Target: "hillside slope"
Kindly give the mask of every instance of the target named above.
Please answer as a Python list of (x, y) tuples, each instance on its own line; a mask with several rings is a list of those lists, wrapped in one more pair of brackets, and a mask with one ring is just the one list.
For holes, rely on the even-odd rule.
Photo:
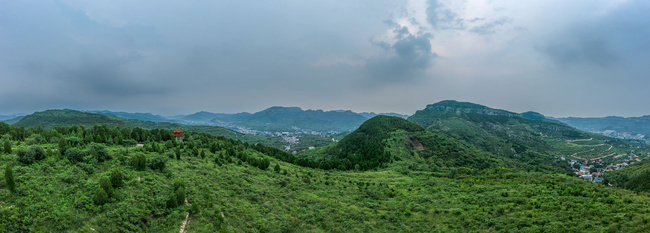
[[(285, 161), (277, 150), (259, 145), (253, 145), (200, 133), (186, 132), (191, 141), (180, 144), (173, 140), (157, 139), (146, 142), (140, 147), (79, 141), (75, 137), (84, 134), (96, 139), (108, 135), (129, 140), (137, 140), (125, 132), (104, 127), (91, 128), (71, 127), (48, 132), (42, 137), (57, 137), (60, 141), (54, 144), (44, 143), (31, 145), (19, 140), (5, 140), (13, 152), (0, 154), (3, 174), (11, 173), (12, 184), (0, 178), (0, 232), (177, 232), (185, 222), (187, 232), (318, 232), (336, 231), (347, 232), (496, 232), (516, 230), (524, 232), (553, 232), (559, 229), (571, 232), (650, 232), (650, 199), (645, 193), (640, 194), (583, 181), (556, 173), (523, 171), (498, 167), (478, 171), (460, 167), (441, 171), (412, 170), (406, 167), (393, 167), (376, 171), (328, 171), (302, 167)], [(0, 126), (0, 134), (14, 135), (19, 128)], [(144, 136), (155, 134), (153, 130), (140, 132)]]
[(443, 101), (438, 103), (429, 105), (424, 109), (418, 111), (408, 120), (418, 124), (429, 130), (446, 132), (455, 138), (497, 155), (510, 158), (525, 157), (529, 158), (550, 157), (584, 160), (589, 159), (602, 158), (628, 152), (629, 145), (617, 139), (578, 130), (561, 122), (544, 118), (542, 114), (531, 112), (521, 114), (492, 108), (472, 103), (449, 101)]

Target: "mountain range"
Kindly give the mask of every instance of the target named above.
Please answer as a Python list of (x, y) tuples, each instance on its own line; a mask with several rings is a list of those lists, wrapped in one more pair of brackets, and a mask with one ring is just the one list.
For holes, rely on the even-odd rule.
[(621, 139), (639, 140), (642, 141), (650, 142), (650, 115), (646, 115), (641, 117), (622, 117), (612, 116), (597, 118), (580, 118), (576, 117), (558, 118), (553, 118), (560, 121), (579, 129)]
[[(616, 188), (595, 184), (577, 177), (569, 165), (595, 164), (594, 169), (601, 169), (601, 160), (607, 163), (647, 153), (648, 149), (639, 144), (583, 131), (535, 112), (517, 113), (466, 102), (442, 101), (425, 107), (408, 118), (378, 115), (366, 120), (339, 141), (322, 147), (293, 154), (272, 145), (272, 138), (243, 134), (218, 126), (194, 125), (126, 119), (107, 112), (103, 114), (70, 110), (49, 110), (28, 115), (12, 125), (0, 123), (3, 144), (0, 157), (5, 165), (5, 182), (0, 184), (0, 229), (8, 231), (139, 231), (166, 232), (178, 230), (179, 225), (191, 232), (239, 231), (243, 229), (254, 231), (322, 231), (459, 232), (497, 232), (512, 229), (535, 232), (551, 232), (561, 228), (571, 232), (590, 231), (648, 232), (647, 204), (650, 200), (645, 193), (637, 194), (617, 187), (643, 192), (649, 189), (646, 161), (604, 176)], [(180, 120), (204, 120), (215, 116), (267, 130), (285, 130), (289, 124), (294, 129), (308, 122), (311, 127), (333, 124), (344, 129), (354, 127), (337, 122), (364, 116), (348, 111), (322, 111), (280, 107), (274, 107), (258, 113), (219, 116), (208, 113), (176, 117)], [(179, 127), (186, 131), (183, 143), (173, 138), (169, 130)], [(147, 114), (122, 114), (121, 116), (157, 118)]]

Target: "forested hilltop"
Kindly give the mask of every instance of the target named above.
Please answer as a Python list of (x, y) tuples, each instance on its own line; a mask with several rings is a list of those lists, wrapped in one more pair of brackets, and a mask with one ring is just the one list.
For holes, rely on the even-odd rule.
[(61, 110), (48, 110), (31, 114), (24, 117), (19, 121), (13, 124), (20, 133), (21, 128), (39, 128), (50, 129), (61, 126), (69, 127), (74, 126), (93, 127), (96, 125), (102, 125), (111, 128), (115, 127), (124, 128), (159, 129), (173, 130), (180, 128), (197, 132), (202, 132), (233, 139), (240, 140), (251, 143), (261, 143), (276, 147), (280, 147), (285, 144), (281, 139), (262, 135), (261, 136), (244, 134), (225, 128), (217, 126), (201, 125), (184, 125), (177, 123), (157, 122), (129, 119), (113, 116), (108, 116), (96, 113), (83, 112), (67, 109)]
[(431, 131), (444, 132), (456, 139), (475, 146), (481, 149), (499, 156), (525, 160), (536, 160), (540, 158), (551, 158), (580, 161), (601, 159), (609, 162), (619, 155), (624, 155), (630, 153), (632, 147), (637, 147), (622, 140), (579, 130), (558, 121), (546, 118), (541, 114), (534, 112), (528, 112), (520, 114), (503, 110), (490, 108), (482, 105), (448, 100), (429, 105), (424, 110), (419, 110), (407, 120), (414, 122)]

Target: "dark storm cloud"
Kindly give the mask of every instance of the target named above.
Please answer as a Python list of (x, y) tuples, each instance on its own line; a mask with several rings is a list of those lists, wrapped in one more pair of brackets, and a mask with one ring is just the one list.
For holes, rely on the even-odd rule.
[(544, 53), (545, 53), (560, 66), (565, 67), (580, 63), (587, 63), (592, 65), (605, 66), (618, 60), (617, 56), (615, 55), (604, 41), (590, 38), (581, 37), (579, 38), (574, 38), (578, 41), (573, 41), (557, 42), (553, 44), (549, 44), (547, 47), (543, 48)]
[(375, 85), (378, 84), (400, 82), (408, 81), (420, 77), (427, 68), (431, 66), (432, 60), (436, 55), (432, 50), (431, 43), (432, 35), (428, 33), (409, 34), (407, 27), (399, 27), (395, 29), (397, 33), (395, 37), (396, 41), (392, 46), (385, 43), (379, 45), (388, 51), (390, 55), (372, 58), (367, 60), (367, 67), (370, 72), (371, 78), (375, 81)]
[(605, 15), (561, 29), (538, 48), (541, 52), (545, 54), (560, 67), (566, 68), (578, 65), (583, 65), (603, 67), (631, 62), (636, 62), (640, 55), (650, 53), (650, 47), (647, 42), (650, 37), (650, 18), (647, 17), (647, 13), (650, 9), (650, 5), (644, 2), (632, 1), (639, 4), (628, 4), (612, 10)]

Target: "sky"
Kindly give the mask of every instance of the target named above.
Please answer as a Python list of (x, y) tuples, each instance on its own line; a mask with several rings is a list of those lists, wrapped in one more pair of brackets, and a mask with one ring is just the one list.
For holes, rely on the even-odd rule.
[(650, 16), (650, 0), (537, 0), (515, 1), (471, 0), (355, 0), (292, 0), (258, 1), (218, 0), (213, 1), (123, 0), (96, 0), (22, 1), (0, 0), (0, 114), (30, 113), (50, 109), (106, 110), (175, 115), (203, 111), (223, 113), (256, 112), (272, 106), (296, 106), (309, 109), (368, 111), (412, 114), (429, 104), (448, 99), (471, 102), (516, 112), (536, 111), (548, 116), (633, 116), (650, 115)]

